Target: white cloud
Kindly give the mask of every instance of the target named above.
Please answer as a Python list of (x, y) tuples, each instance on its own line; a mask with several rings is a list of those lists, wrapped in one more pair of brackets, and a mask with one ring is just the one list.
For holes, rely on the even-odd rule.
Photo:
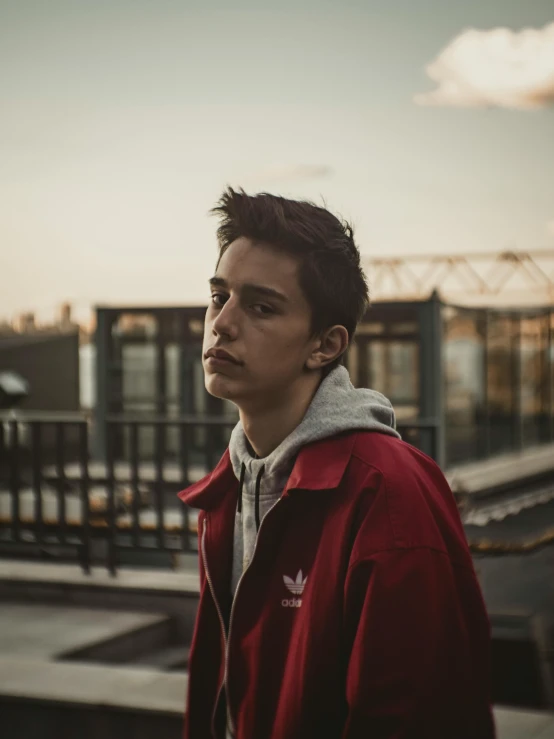
[(502, 27), (486, 31), (471, 29), (465, 30), (450, 42), (426, 68), (427, 76), (438, 84), (435, 90), (415, 96), (415, 101), (418, 105), (461, 107), (498, 107), (516, 109), (532, 109), (554, 104), (554, 22), (541, 29), (524, 29), (517, 32)]
[(267, 183), (274, 183), (315, 179), (321, 179), (332, 175), (333, 171), (331, 167), (324, 165), (281, 165), (261, 170), (250, 175), (249, 180)]

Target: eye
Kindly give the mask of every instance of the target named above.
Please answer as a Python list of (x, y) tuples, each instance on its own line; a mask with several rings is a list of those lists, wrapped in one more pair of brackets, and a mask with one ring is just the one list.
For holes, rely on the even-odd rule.
[(217, 307), (222, 307), (225, 303), (227, 300), (227, 296), (221, 293), (212, 293), (211, 296), (211, 300), (213, 304)]
[(260, 315), (270, 315), (276, 313), (272, 307), (265, 304), (255, 304), (251, 306), (254, 312)]

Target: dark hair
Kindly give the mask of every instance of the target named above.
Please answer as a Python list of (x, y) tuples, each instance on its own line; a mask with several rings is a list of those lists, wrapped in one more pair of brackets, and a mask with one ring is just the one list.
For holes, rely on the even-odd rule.
[(343, 325), (351, 339), (369, 304), (369, 297), (366, 279), (360, 263), (360, 255), (354, 240), (352, 225), (340, 220), (326, 209), (309, 202), (292, 200), (266, 193), (250, 196), (242, 190), (236, 191), (230, 187), (225, 190), (218, 203), (210, 212), (221, 218), (217, 233), (220, 259), (233, 241), (240, 237), (246, 237), (256, 242), (263, 242), (299, 258), (299, 283), (312, 309), (312, 330), (315, 335), (334, 325)]

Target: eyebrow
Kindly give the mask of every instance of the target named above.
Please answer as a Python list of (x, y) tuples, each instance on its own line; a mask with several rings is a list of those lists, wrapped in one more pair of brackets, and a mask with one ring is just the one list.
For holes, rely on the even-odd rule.
[[(275, 289), (264, 286), (251, 283), (246, 283), (241, 286), (241, 293), (253, 293), (275, 299), (283, 303), (289, 302), (289, 299), (284, 295)], [(213, 287), (217, 287), (228, 288), (228, 284), (225, 279), (218, 277), (211, 277), (208, 283)]]

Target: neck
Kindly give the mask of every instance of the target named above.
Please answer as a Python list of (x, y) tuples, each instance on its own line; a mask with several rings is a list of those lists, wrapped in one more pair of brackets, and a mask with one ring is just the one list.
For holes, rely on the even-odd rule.
[(315, 373), (302, 379), (303, 381), (289, 389), (285, 397), (280, 396), (278, 402), (256, 408), (239, 408), (239, 415), (246, 436), (256, 455), (261, 458), (268, 456), (290, 435), (303, 419), (319, 386), (321, 379), (321, 373)]

